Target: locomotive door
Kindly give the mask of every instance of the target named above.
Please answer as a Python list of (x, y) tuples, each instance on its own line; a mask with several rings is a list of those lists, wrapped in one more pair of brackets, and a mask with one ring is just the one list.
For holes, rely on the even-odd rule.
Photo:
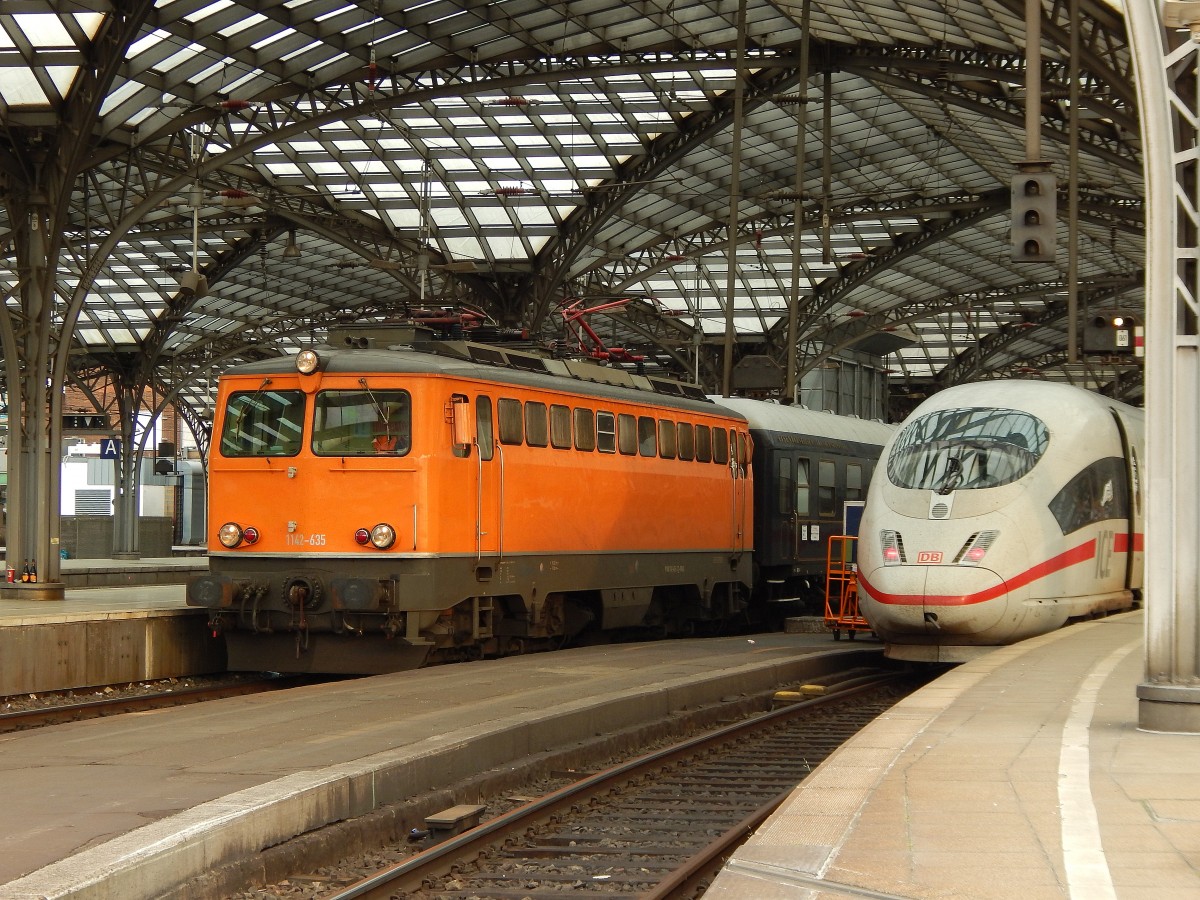
[(1137, 448), (1130, 439), (1125, 422), (1117, 412), (1112, 411), (1121, 443), (1125, 465), (1126, 491), (1128, 496), (1126, 533), (1123, 538), (1125, 544), (1126, 554), (1125, 589), (1130, 590), (1142, 589), (1142, 583), (1135, 578), (1135, 574), (1144, 571), (1142, 535), (1145, 527), (1144, 520), (1140, 463)]
[(475, 539), (476, 565), (480, 570), (496, 565), (502, 557), (503, 547), (502, 531), (503, 521), (503, 447), (494, 438), (492, 398), (480, 395), (476, 400), (476, 432), (475, 436), (477, 476), (475, 480)]

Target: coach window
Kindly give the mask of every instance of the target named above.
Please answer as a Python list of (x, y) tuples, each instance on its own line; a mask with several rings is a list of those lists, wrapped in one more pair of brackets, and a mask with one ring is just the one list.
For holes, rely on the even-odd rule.
[(520, 401), (509, 398), (500, 398), (498, 402), (499, 436), (501, 444), (512, 445), (520, 445), (523, 441), (522, 405)]
[(525, 403), (525, 436), (526, 444), (530, 446), (543, 447), (548, 445), (547, 406), (543, 403), (530, 401)]
[(747, 445), (747, 435), (743, 433), (737, 433), (731, 432), (731, 450), (735, 455), (737, 466), (737, 476), (744, 478), (747, 474), (749, 455)]
[(835, 490), (836, 484), (836, 466), (833, 461), (821, 460), (818, 464), (818, 481), (819, 515), (824, 516), (837, 515)]
[(863, 496), (863, 476), (861, 464), (851, 463), (846, 464), (846, 500), (861, 500)]
[(596, 447), (595, 423), (592, 410), (584, 408), (574, 408), (573, 413), (574, 439), (575, 449), (583, 451), (594, 451)]
[(657, 456), (656, 435), (656, 419), (649, 417), (638, 417), (637, 431), (639, 452), (644, 457)]
[(726, 429), (715, 427), (712, 431), (712, 461), (717, 464), (725, 466), (728, 462), (728, 438)]
[(551, 405), (550, 410), (550, 440), (551, 446), (557, 449), (570, 449), (572, 445), (571, 424), (571, 412), (568, 407), (560, 405)]
[(806, 458), (797, 459), (796, 480), (796, 511), (799, 516), (806, 517), (811, 516), (811, 494), (810, 471), (811, 461)]
[(695, 455), (694, 429), (691, 423), (679, 422), (677, 429), (678, 453), (679, 459), (687, 461), (693, 460)]
[(411, 434), (411, 408), (408, 392), (399, 390), (366, 390), (338, 390), (322, 391), (317, 394), (314, 415), (312, 446), (315, 454), (345, 456), (403, 455), (409, 453)]
[(638, 448), (637, 420), (632, 415), (620, 414), (618, 418), (618, 444), (621, 455), (636, 455)]
[(476, 423), (477, 441), (481, 460), (491, 460), (494, 455), (492, 411), (492, 405), (490, 397), (481, 395), (476, 397)]
[(599, 411), (596, 418), (597, 434), (597, 448), (600, 453), (616, 453), (616, 417), (611, 412)]
[(780, 454), (777, 458), (777, 513), (785, 516), (793, 513), (793, 503), (795, 495), (793, 469), (793, 462), (790, 457)]
[(712, 454), (711, 430), (709, 426), (703, 425), (698, 425), (695, 427), (696, 449), (696, 459), (698, 462), (705, 463), (711, 462)]
[(262, 456), (288, 456), (297, 454), (301, 447), (301, 436), (305, 415), (305, 395), (299, 391), (267, 391), (260, 389), (236, 393), (229, 397), (220, 444), (220, 454), (227, 457)]
[(658, 426), (659, 454), (662, 458), (674, 459), (677, 455), (677, 435), (675, 422), (668, 420), (659, 420)]

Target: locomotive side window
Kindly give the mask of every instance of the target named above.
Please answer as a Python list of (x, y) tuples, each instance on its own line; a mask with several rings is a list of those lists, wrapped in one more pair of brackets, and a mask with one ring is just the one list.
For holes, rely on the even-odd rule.
[(689, 461), (693, 459), (695, 454), (694, 428), (692, 424), (681, 422), (677, 426), (678, 449), (678, 457), (682, 460)]
[(492, 410), (491, 398), (481, 395), (476, 398), (476, 423), (477, 439), (481, 460), (492, 460), (494, 453)]
[(863, 487), (863, 474), (861, 465), (856, 463), (847, 463), (846, 468), (846, 492), (845, 499), (850, 500), (861, 500), (864, 494)]
[(982, 408), (965, 408), (931, 412), (906, 425), (898, 436), (887, 461), (887, 475), (898, 487), (939, 491), (945, 495), (955, 490), (982, 489), (1012, 483), (1030, 471), (1046, 451), (1049, 441), (1049, 431), (1043, 422), (1031, 415), (1013, 410)]
[(618, 442), (620, 452), (625, 455), (636, 455), (638, 448), (637, 420), (631, 415), (621, 414), (618, 418)]
[(576, 449), (589, 452), (596, 449), (596, 433), (592, 410), (584, 408), (573, 409), (574, 441)]
[(411, 449), (411, 402), (407, 390), (374, 390), (366, 386), (363, 379), (364, 390), (329, 390), (316, 394), (312, 443), (313, 452), (319, 455), (405, 455)]
[(1127, 519), (1129, 515), (1129, 490), (1124, 461), (1118, 457), (1111, 457), (1094, 462), (1069, 481), (1050, 503), (1049, 507), (1064, 535), (1096, 522), (1112, 519)]
[(696, 449), (696, 460), (704, 464), (712, 461), (712, 451), (711, 430), (709, 426), (705, 425), (698, 425), (695, 427)]
[(260, 390), (233, 393), (228, 400), (220, 444), (220, 454), (227, 457), (254, 456), (290, 456), (299, 453), (305, 413), (305, 398), (301, 391), (266, 391)]
[(677, 456), (676, 426), (673, 421), (665, 420), (658, 420), (659, 455), (664, 458), (673, 459)]
[(499, 439), (502, 444), (513, 445), (520, 445), (523, 441), (523, 429), (522, 406), (520, 401), (509, 398), (500, 398), (498, 402), (499, 430)]
[(572, 445), (572, 431), (571, 412), (568, 407), (560, 405), (551, 405), (550, 410), (550, 438), (551, 446), (557, 449), (570, 449)]
[(736, 445), (730, 449), (735, 455), (737, 466), (737, 476), (744, 478), (747, 474), (748, 464), (750, 455), (748, 448), (748, 437), (745, 433), (739, 432), (735, 435), (731, 431), (731, 444), (736, 440)]
[(836, 464), (829, 460), (819, 460), (818, 465), (818, 514), (822, 516), (837, 515), (835, 490), (836, 484)]
[(616, 453), (616, 417), (610, 412), (599, 411), (597, 415), (597, 449), (603, 453)]
[(638, 447), (641, 456), (649, 457), (657, 455), (656, 436), (656, 421), (652, 417), (638, 417), (637, 425)]
[(728, 463), (728, 439), (726, 429), (715, 426), (712, 430), (712, 461), (717, 464), (724, 465)]
[(525, 439), (528, 446), (547, 447), (548, 441), (547, 408), (544, 403), (530, 401), (525, 403)]

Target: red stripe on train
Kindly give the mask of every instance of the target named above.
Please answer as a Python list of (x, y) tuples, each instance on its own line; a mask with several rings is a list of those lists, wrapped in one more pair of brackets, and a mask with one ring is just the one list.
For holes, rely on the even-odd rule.
[(860, 586), (868, 592), (871, 598), (883, 604), (893, 605), (963, 606), (990, 601), (1006, 593), (1074, 565), (1094, 558), (1096, 554), (1096, 541), (1094, 539), (1044, 561), (993, 587), (970, 594), (956, 595), (935, 595), (895, 594), (883, 591), (873, 586), (860, 570), (859, 577)]

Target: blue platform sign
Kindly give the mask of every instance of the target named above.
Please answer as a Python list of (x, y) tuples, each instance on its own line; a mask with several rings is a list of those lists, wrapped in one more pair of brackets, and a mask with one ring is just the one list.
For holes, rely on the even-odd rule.
[(116, 438), (104, 438), (100, 440), (100, 459), (111, 459), (116, 460), (120, 458), (120, 447), (121, 441)]

